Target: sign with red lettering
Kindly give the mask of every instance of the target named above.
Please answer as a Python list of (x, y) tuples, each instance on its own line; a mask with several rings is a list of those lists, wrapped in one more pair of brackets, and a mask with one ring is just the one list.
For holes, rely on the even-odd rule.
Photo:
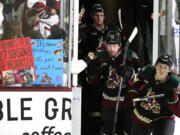
[(31, 41), (29, 37), (25, 37), (23, 38), (13, 39), (0, 41), (0, 68), (2, 76), (3, 84), (6, 85), (17, 84), (21, 83), (26, 83), (30, 81), (34, 81), (35, 79), (34, 60), (32, 50)]

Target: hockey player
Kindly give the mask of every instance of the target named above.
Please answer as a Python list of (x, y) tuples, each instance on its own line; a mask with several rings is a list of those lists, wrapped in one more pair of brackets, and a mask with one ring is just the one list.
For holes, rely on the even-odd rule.
[(132, 132), (131, 135), (173, 135), (174, 131), (175, 123), (174, 118), (175, 120), (174, 114), (180, 117), (180, 104), (179, 100), (178, 93), (180, 89), (180, 80), (171, 72), (171, 68), (173, 63), (172, 57), (166, 54), (159, 56), (155, 64), (155, 66), (147, 66), (138, 74), (137, 78), (134, 83), (130, 84), (135, 88), (129, 90), (131, 97), (138, 97), (134, 99), (133, 100), (134, 108), (132, 116), (133, 124)]
[[(89, 61), (88, 59), (86, 60), (88, 64), (87, 71), (87, 79), (89, 83), (96, 86), (100, 82), (100, 86), (98, 90), (102, 91), (101, 112), (102, 134), (105, 135), (112, 135), (115, 111), (117, 100), (117, 94), (119, 90), (120, 80), (120, 76), (124, 77), (120, 99), (119, 110), (117, 122), (116, 127), (116, 131), (117, 135), (123, 135), (126, 133), (124, 132), (129, 133), (131, 128), (131, 123), (130, 116), (131, 110), (126, 102), (127, 89), (128, 81), (132, 79), (135, 72), (133, 71), (137, 71), (139, 63), (138, 62), (138, 58), (135, 52), (128, 50), (127, 52), (125, 62), (126, 60), (127, 65), (122, 65), (124, 54), (124, 49), (121, 48), (121, 43), (122, 43), (120, 35), (121, 34), (117, 31), (112, 31), (110, 30), (107, 35), (106, 38), (106, 50), (102, 52), (98, 52), (95, 54), (91, 52), (91, 53), (88, 54)], [(92, 101), (95, 100), (92, 97)]]
[[(79, 51), (79, 59), (83, 59), (87, 56), (88, 52), (96, 52), (96, 51), (100, 52), (105, 50), (105, 38), (107, 34), (107, 33), (112, 26), (107, 25), (105, 22), (105, 15), (104, 8), (99, 4), (94, 4), (92, 7), (91, 14), (91, 18), (92, 16), (93, 23), (83, 28), (80, 28), (79, 34), (80, 34), (79, 48), (78, 53)], [(98, 129), (98, 124), (100, 108), (101, 96), (101, 92), (97, 90), (97, 87), (95, 87), (87, 83), (86, 79), (85, 72), (83, 72), (78, 76), (80, 77), (80, 81), (82, 85), (83, 89), (82, 98), (82, 111), (83, 109), (82, 126), (82, 134), (96, 134)], [(92, 101), (92, 98), (97, 99)], [(115, 27), (112, 28), (116, 29)], [(86, 117), (88, 118), (83, 118)], [(87, 126), (85, 125), (88, 124)]]
[(91, 15), (93, 22), (92, 24), (88, 24), (85, 28), (80, 28), (80, 48), (79, 53), (80, 51), (80, 57), (83, 58), (87, 55), (88, 52), (93, 51), (91, 52), (98, 51), (103, 51), (105, 48), (105, 43), (104, 45), (106, 35), (108, 30), (113, 26), (110, 26), (105, 23), (105, 13), (104, 9), (101, 4), (94, 4), (92, 7)]

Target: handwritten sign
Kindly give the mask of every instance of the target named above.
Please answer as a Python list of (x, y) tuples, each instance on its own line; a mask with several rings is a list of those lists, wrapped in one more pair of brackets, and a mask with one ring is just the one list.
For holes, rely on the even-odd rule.
[(51, 85), (62, 85), (63, 79), (63, 40), (56, 40), (38, 39), (33, 39), (31, 40), (33, 53), (35, 61), (35, 68), (37, 80), (35, 82), (31, 82), (31, 84)]
[[(23, 38), (13, 39), (0, 41), (0, 68), (2, 76), (3, 84), (6, 85), (14, 84), (19, 83), (24, 83), (28, 81), (31, 81), (35, 80), (34, 61), (33, 55), (32, 52), (31, 41), (29, 37), (27, 37)], [(26, 76), (28, 76), (30, 80), (27, 80)], [(21, 72), (21, 76), (20, 78), (20, 74)], [(17, 80), (17, 78), (19, 79), (21, 80)]]

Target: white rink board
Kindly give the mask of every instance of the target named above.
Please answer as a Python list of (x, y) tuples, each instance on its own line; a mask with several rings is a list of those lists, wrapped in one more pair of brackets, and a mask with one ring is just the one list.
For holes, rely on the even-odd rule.
[(46, 135), (49, 132), (53, 132), (50, 134), (55, 135), (71, 135), (72, 126), (71, 113), (71, 106), (72, 92), (32, 92), (31, 91), (25, 92), (6, 92), (2, 91), (4, 92), (0, 92), (0, 102), (2, 103), (0, 110), (0, 135), (41, 135), (43, 131)]
[(174, 135), (180, 135), (180, 118), (176, 117), (175, 121), (176, 120), (175, 126), (175, 130)]

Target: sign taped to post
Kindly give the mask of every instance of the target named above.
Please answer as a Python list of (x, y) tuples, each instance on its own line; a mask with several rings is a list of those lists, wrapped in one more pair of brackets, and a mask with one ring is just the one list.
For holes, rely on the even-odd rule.
[(39, 39), (31, 39), (32, 45), (33, 54), (34, 56), (36, 76), (37, 80), (33, 82), (31, 82), (31, 84), (46, 85), (62, 85), (63, 81), (63, 40), (55, 39), (57, 40)]

